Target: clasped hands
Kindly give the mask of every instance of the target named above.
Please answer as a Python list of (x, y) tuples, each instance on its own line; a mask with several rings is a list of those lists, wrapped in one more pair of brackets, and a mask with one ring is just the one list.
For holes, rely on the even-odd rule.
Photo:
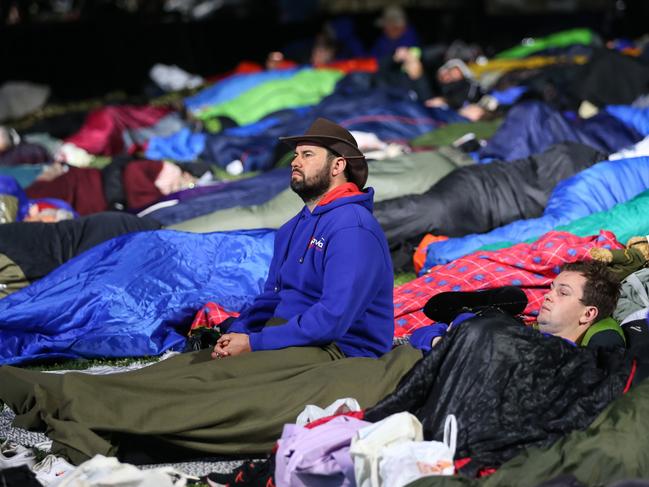
[(251, 349), (249, 341), (249, 337), (247, 334), (239, 333), (226, 333), (219, 338), (211, 354), (212, 359), (223, 358), (240, 355), (247, 352), (251, 352)]

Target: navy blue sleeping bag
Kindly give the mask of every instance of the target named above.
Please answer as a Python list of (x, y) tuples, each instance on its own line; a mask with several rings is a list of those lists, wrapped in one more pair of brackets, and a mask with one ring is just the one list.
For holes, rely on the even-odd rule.
[(508, 161), (527, 157), (544, 151), (553, 144), (570, 141), (581, 143), (609, 154), (636, 143), (642, 138), (635, 130), (608, 113), (602, 112), (590, 119), (569, 118), (543, 102), (529, 101), (517, 105), (511, 108), (500, 128), (480, 151), (478, 156), (482, 159), (495, 159)]

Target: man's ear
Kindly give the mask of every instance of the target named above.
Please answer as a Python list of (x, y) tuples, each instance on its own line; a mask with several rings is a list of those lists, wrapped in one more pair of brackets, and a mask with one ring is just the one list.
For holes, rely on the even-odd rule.
[(597, 306), (587, 306), (582, 314), (582, 319), (580, 320), (580, 324), (589, 325), (589, 326), (595, 323), (597, 320), (599, 312)]
[(337, 176), (344, 173), (347, 163), (346, 159), (342, 157), (337, 157), (334, 161), (333, 165), (332, 166), (332, 176), (336, 177)]

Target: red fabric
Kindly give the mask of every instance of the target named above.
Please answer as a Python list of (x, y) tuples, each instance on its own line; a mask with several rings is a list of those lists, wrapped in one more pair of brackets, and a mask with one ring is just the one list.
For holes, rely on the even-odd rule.
[(33, 203), (33, 204), (37, 206), (38, 210), (41, 211), (47, 209), (58, 209), (62, 207), (60, 205), (58, 206), (49, 201), (45, 200), (34, 200), (37, 202)]
[[(213, 75), (206, 78), (206, 82), (210, 83), (214, 83), (227, 78), (233, 75), (242, 74), (250, 74), (265, 71), (265, 67), (257, 62), (243, 60), (234, 69), (226, 72)], [(284, 69), (290, 69), (296, 67), (298, 63), (288, 60), (283, 60), (278, 62), (275, 69), (279, 70)]]
[(348, 182), (336, 187), (325, 194), (322, 200), (321, 199), (317, 206), (323, 206), (332, 202), (340, 198), (359, 195), (363, 194), (359, 189), (355, 183)]
[(623, 391), (623, 394), (627, 393), (630, 389), (632, 385), (637, 369), (637, 362), (635, 358), (634, 358), (632, 362), (632, 366), (627, 382)]
[(456, 471), (457, 471), (465, 466), (471, 462), (471, 458), (469, 457), (465, 457), (467, 458), (461, 458), (454, 461), (454, 466)]
[(318, 68), (327, 68), (340, 70), (346, 74), (353, 72), (365, 72), (374, 73), (378, 71), (378, 61), (374, 58), (359, 58), (355, 59), (352, 59), (336, 61), (318, 66)]
[(332, 415), (317, 419), (305, 425), (305, 429), (311, 429), (327, 423), (337, 417), (342, 416), (346, 416), (355, 418), (360, 420), (364, 420), (364, 409), (359, 411), (353, 411), (337, 414)]
[[(264, 66), (256, 62), (250, 61), (242, 61), (232, 70), (207, 77), (205, 82), (214, 83), (227, 78), (233, 75), (242, 74), (249, 74), (261, 72), (267, 70)], [(285, 59), (277, 62), (273, 70), (282, 70), (295, 68), (299, 65), (293, 61)]]
[(80, 168), (70, 167), (68, 171), (60, 176), (50, 181), (36, 181), (25, 190), (29, 199), (48, 198), (56, 198), (67, 202), (82, 216), (107, 210), (107, 203), (104, 196), (101, 171), (93, 168)]
[(634, 57), (638, 57), (642, 55), (642, 51), (640, 48), (634, 47), (626, 47), (621, 50), (621, 53), (625, 55)]
[(263, 71), (264, 67), (260, 64), (252, 61), (244, 61), (246, 60), (240, 62), (234, 69), (226, 72), (213, 75), (205, 78), (206, 83), (215, 83), (230, 76), (237, 74), (244, 74), (255, 73)]
[[(454, 465), (456, 472), (463, 468), (471, 462), (470, 456), (465, 458), (461, 458), (454, 461)], [(498, 470), (492, 467), (487, 467), (478, 471), (477, 478), (485, 477), (491, 475)]]
[(155, 181), (162, 169), (163, 163), (159, 161), (133, 161), (128, 163), (125, 168), (122, 177), (128, 208), (139, 209), (145, 207), (160, 200), (163, 195), (155, 185)]
[(525, 292), (529, 301), (525, 314), (528, 321), (532, 321), (540, 306), (544, 295), (551, 282), (560, 271), (560, 266), (564, 263), (590, 259), (588, 252), (591, 247), (618, 249), (623, 248), (611, 232), (601, 231), (598, 236), (578, 237), (566, 232), (549, 232), (532, 244), (523, 243), (504, 249), (493, 251), (479, 251), (444, 265), (435, 267), (431, 272), (412, 281), (396, 288), (394, 294), (395, 318), (395, 337), (402, 337), (431, 322), (422, 312), (423, 306), (431, 296), (446, 291), (469, 291), (494, 288), (507, 285), (520, 286)]
[(92, 111), (88, 116), (84, 124), (77, 133), (69, 137), (65, 141), (84, 149), (91, 154), (100, 155), (116, 155), (126, 153), (133, 153), (140, 148), (136, 146), (125, 147), (124, 132), (151, 126), (155, 124), (173, 110), (166, 107), (142, 106), (109, 106)]
[(498, 469), (491, 467), (480, 469), (477, 475), (478, 478), (486, 477), (491, 475), (495, 473)]
[[(334, 69), (339, 70), (346, 74), (352, 72), (366, 72), (373, 73), (378, 71), (378, 61), (374, 58), (358, 58), (354, 59), (336, 61), (322, 65), (316, 66), (313, 68), (326, 69)], [(210, 76), (206, 78), (206, 83), (214, 83), (233, 75), (240, 74), (257, 73), (265, 70), (264, 66), (258, 63), (250, 61), (242, 61), (231, 71)], [(297, 67), (298, 63), (285, 59), (278, 62), (273, 69), (278, 70), (289, 69)]]
[(231, 317), (238, 317), (240, 313), (227, 311), (219, 305), (213, 302), (208, 302), (197, 312), (190, 328), (190, 332), (198, 328), (204, 327), (209, 328), (213, 328), (217, 326), (228, 318)]

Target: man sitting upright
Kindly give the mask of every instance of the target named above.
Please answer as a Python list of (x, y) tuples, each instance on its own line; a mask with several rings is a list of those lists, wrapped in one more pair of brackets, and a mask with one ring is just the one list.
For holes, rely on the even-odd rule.
[(393, 272), (386, 239), (380, 226), (372, 214), (373, 188), (362, 191), (368, 176), (367, 163), (354, 138), (345, 128), (320, 117), (311, 126), (305, 135), (280, 138), (296, 149), (291, 165), (291, 188), (305, 201), (305, 208), (278, 230), (272, 261), (263, 293), (257, 297), (251, 307), (232, 323), (214, 348), (213, 359), (234, 356), (253, 351), (283, 349), (289, 347), (333, 347), (347, 357), (379, 357), (390, 350), (394, 331), (393, 294)]

